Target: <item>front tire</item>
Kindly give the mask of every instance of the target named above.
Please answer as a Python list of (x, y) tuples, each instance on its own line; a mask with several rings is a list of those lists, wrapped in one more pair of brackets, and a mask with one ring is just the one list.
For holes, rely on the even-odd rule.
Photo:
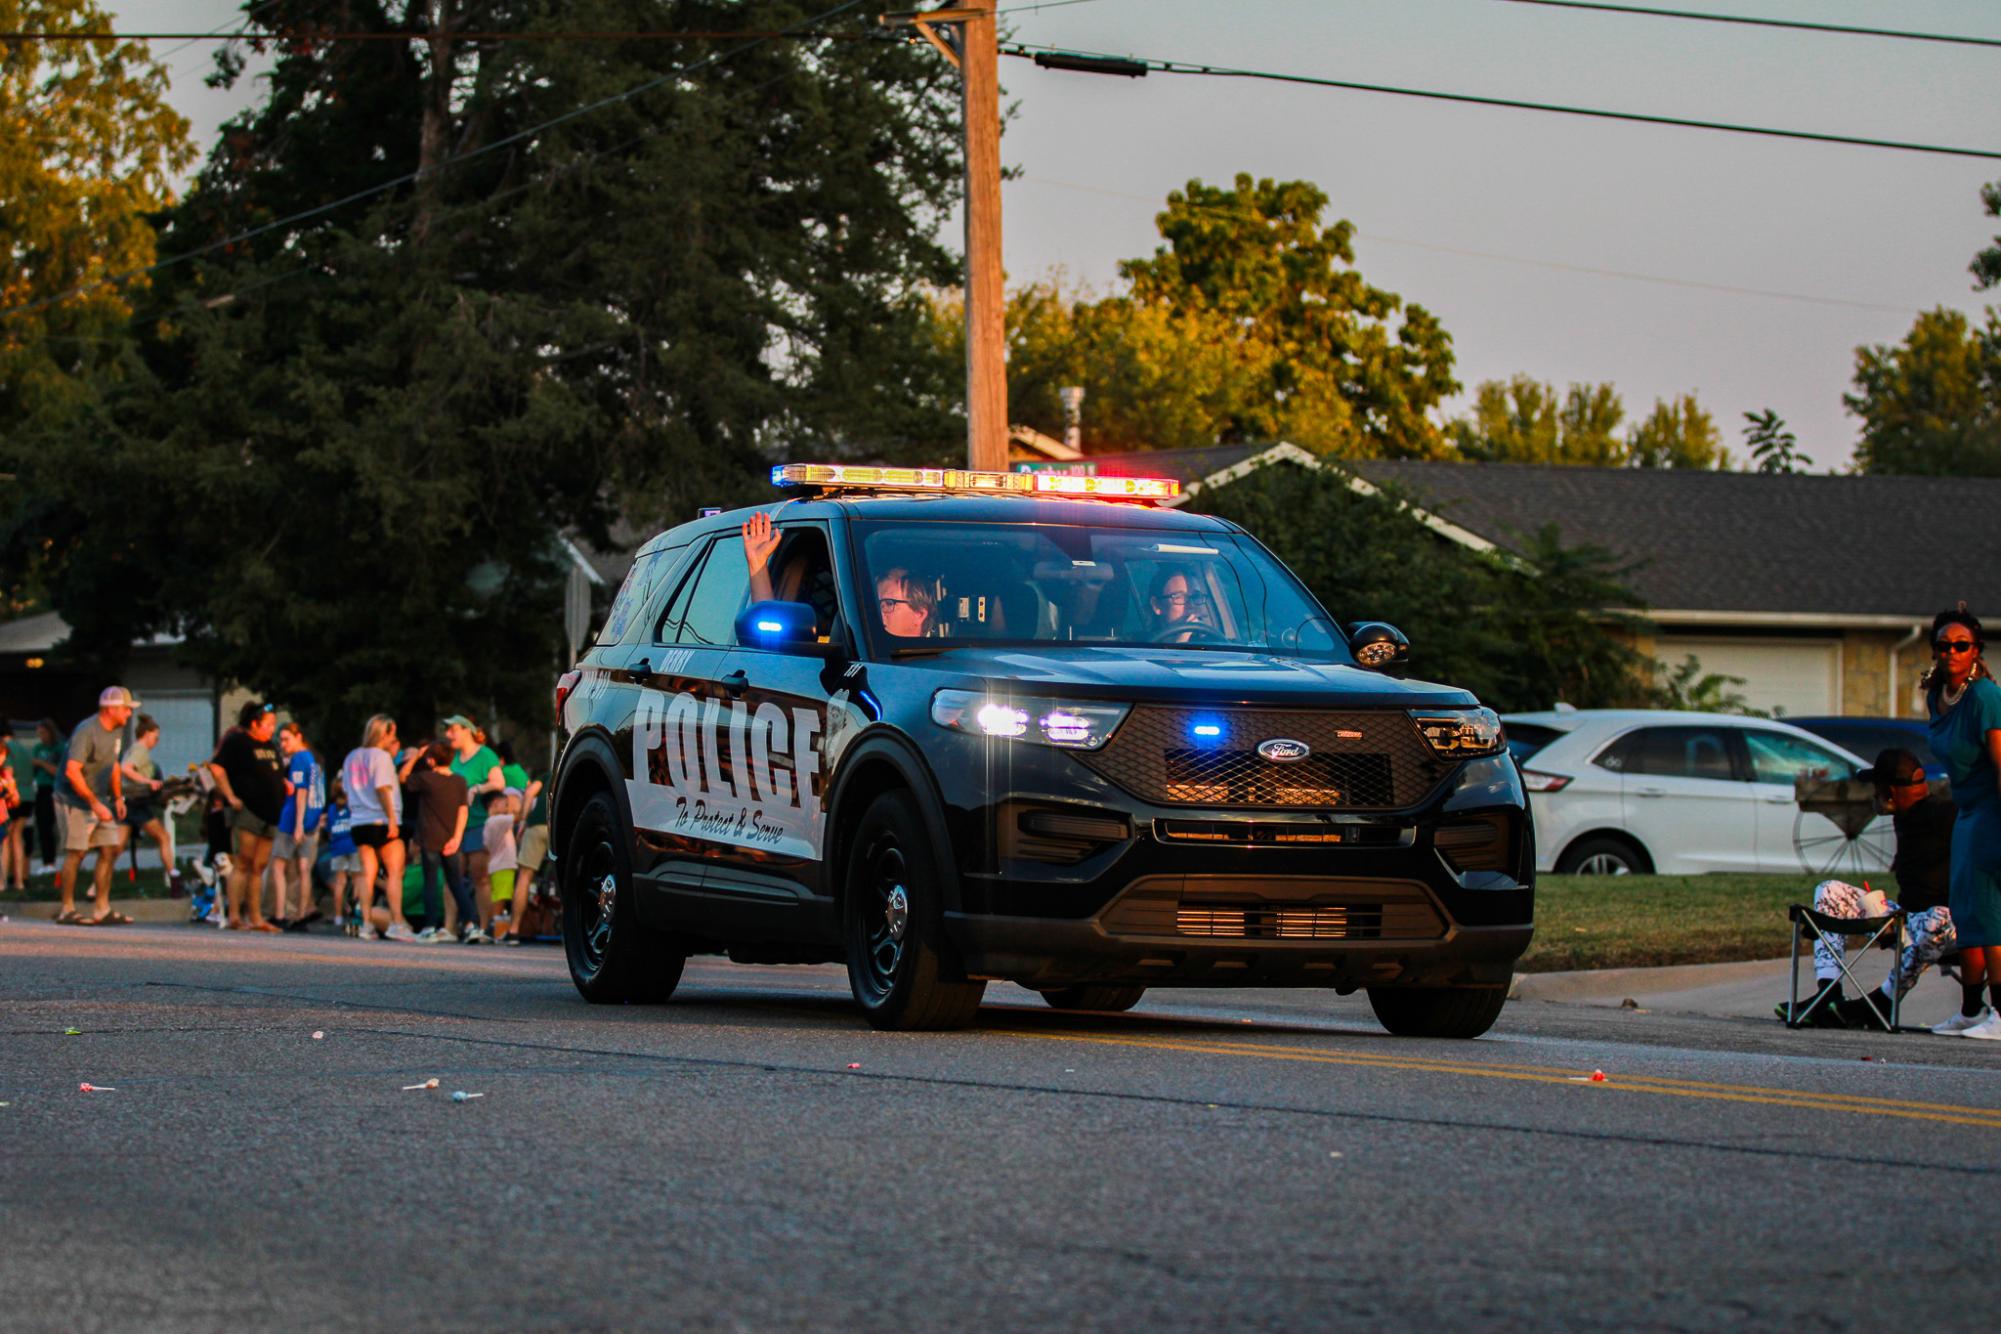
[(1100, 984), (1045, 990), (1040, 993), (1047, 1004), (1058, 1010), (1073, 1011), (1123, 1012), (1132, 1009), (1142, 998), (1146, 989), (1143, 985), (1122, 985)]
[(895, 789), (877, 796), (863, 813), (847, 859), (843, 908), (847, 963), (852, 993), (872, 1028), (895, 1031), (947, 1030), (963, 1027), (976, 1016), (987, 984), (957, 977), (944, 951), (942, 881), (921, 816), (909, 794)]
[(1397, 1036), (1457, 1039), (1474, 1039), (1492, 1028), (1506, 1004), (1507, 993), (1505, 988), (1406, 988), (1386, 987), (1368, 989), (1368, 999), (1379, 1021), (1387, 1031)]
[(564, 947), (573, 982), (582, 997), (593, 1003), (660, 1003), (669, 999), (679, 982), (686, 955), (672, 949), (669, 940), (644, 929), (635, 916), (629, 844), (612, 795), (600, 791), (588, 800), (562, 844), (561, 885)]

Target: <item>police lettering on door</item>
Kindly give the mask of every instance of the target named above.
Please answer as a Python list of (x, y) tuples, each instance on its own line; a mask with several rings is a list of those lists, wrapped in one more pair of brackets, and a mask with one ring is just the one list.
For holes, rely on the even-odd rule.
[(815, 708), (782, 706), (768, 700), (756, 704), (645, 690), (638, 701), (633, 730), (633, 777), (627, 784), (635, 824), (642, 829), (789, 856), (819, 859), (823, 845), (824, 815), (819, 791), (821, 715)]

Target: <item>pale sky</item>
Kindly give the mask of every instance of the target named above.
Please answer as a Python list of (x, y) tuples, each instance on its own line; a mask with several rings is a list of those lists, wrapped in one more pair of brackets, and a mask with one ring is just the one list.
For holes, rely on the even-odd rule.
[[(1465, 384), (1525, 372), (1554, 383), (1611, 380), (1636, 419), (1659, 397), (1695, 390), (1741, 459), (1743, 412), (1771, 406), (1790, 423), (1819, 469), (1847, 463), (1856, 427), (1841, 405), (1858, 344), (1900, 340), (1919, 310), (1945, 304), (1974, 314), (2001, 294), (1974, 294), (1965, 266), (2001, 225), (1982, 214), (1977, 189), (2001, 176), (2001, 162), (1775, 140), (1256, 82), (1160, 75), (1134, 80), (1040, 70), (1024, 60), (1003, 60), (1003, 86), (1015, 109), (1002, 156), (1021, 175), (1004, 187), (1005, 252), (1013, 283), (1063, 270), (1074, 281), (1108, 288), (1121, 258), (1150, 253), (1163, 197), (1192, 177), (1226, 183), (1238, 172), (1316, 182), (1358, 230), (1357, 265), (1368, 280), (1431, 308), (1452, 335)], [(1032, 0), (1002, 0), (1017, 39), (1080, 49), (1713, 120), (2001, 150), (2001, 50), (1554, 9), (1491, 0), (1091, 0), (1029, 9)], [(2001, 7), (1983, 0), (1738, 0), (1655, 0), (1657, 6), (2001, 38)], [(204, 30), (232, 22), (232, 0), (113, 0), (121, 25)], [(176, 99), (205, 143), (236, 104), (202, 87), (203, 48), (172, 53)]]

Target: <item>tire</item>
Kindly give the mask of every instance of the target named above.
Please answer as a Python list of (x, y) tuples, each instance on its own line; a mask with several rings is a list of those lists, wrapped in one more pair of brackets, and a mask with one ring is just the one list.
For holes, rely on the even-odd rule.
[(1053, 1008), (1066, 1011), (1124, 1012), (1133, 1008), (1144, 995), (1146, 988), (1141, 985), (1101, 985), (1080, 986), (1041, 991), (1042, 998)]
[(1643, 850), (1630, 840), (1616, 835), (1603, 834), (1588, 836), (1579, 840), (1566, 849), (1556, 868), (1559, 874), (1582, 875), (1605, 875), (1650, 874), (1653, 869), (1651, 861)]
[(1501, 1013), (1507, 1001), (1506, 988), (1404, 988), (1387, 987), (1368, 989), (1369, 1001), (1381, 1025), (1396, 1036), (1459, 1039), (1471, 1039), (1488, 1032)]
[(944, 949), (942, 881), (924, 824), (910, 795), (894, 789), (877, 796), (863, 813), (846, 860), (843, 901), (844, 934), (851, 991), (872, 1028), (894, 1031), (932, 1031), (962, 1028), (976, 1016), (987, 984), (958, 977)]
[(562, 842), (561, 885), (564, 945), (572, 979), (581, 996), (593, 1003), (660, 1003), (669, 999), (679, 982), (686, 955), (673, 949), (668, 939), (643, 929), (633, 911), (631, 856), (624, 826), (611, 794), (601, 792), (590, 797)]

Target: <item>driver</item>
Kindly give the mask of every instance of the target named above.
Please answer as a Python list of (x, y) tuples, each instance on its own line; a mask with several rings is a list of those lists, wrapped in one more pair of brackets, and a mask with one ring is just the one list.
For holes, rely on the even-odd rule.
[(1212, 599), (1203, 589), (1198, 575), (1183, 567), (1164, 566), (1156, 573), (1148, 603), (1154, 618), (1156, 640), (1166, 641), (1193, 638), (1197, 629), (1215, 629)]

